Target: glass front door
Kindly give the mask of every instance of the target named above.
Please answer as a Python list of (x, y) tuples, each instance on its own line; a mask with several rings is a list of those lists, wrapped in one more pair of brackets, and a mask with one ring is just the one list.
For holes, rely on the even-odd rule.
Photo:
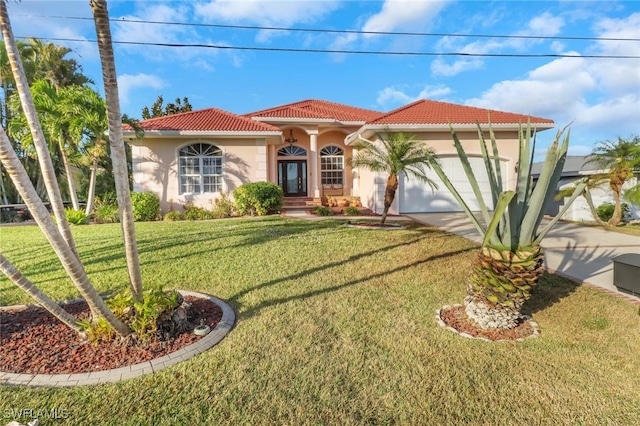
[(278, 162), (278, 181), (280, 186), (283, 190), (284, 196), (292, 197), (297, 196), (307, 196), (307, 164), (305, 160), (283, 160)]

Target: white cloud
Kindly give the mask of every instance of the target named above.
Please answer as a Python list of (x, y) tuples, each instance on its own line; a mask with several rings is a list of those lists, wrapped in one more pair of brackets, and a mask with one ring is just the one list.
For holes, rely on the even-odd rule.
[[(195, 16), (204, 21), (223, 21), (237, 23), (248, 23), (266, 26), (290, 26), (297, 23), (304, 23), (317, 22), (340, 7), (340, 2), (335, 0), (308, 1), (256, 0), (212, 0), (208, 2), (195, 4)], [(286, 35), (287, 31), (262, 30), (258, 34), (255, 40), (264, 43), (276, 36)]]
[[(495, 52), (503, 52), (507, 50), (524, 51), (536, 44), (542, 43), (542, 39), (516, 38), (484, 39), (465, 44), (460, 43), (464, 38), (448, 37), (442, 37), (435, 46), (441, 52), (456, 52), (483, 55)], [(546, 12), (538, 16), (532, 18), (527, 24), (526, 28), (510, 35), (515, 36), (553, 36), (559, 34), (564, 24), (564, 19)], [(431, 70), (434, 75), (453, 76), (462, 72), (482, 68), (484, 64), (484, 59), (477, 57), (473, 59), (454, 59), (450, 64), (442, 58), (438, 58), (432, 63)]]
[(119, 96), (121, 103), (125, 104), (129, 102), (129, 97), (132, 90), (143, 88), (161, 89), (167, 84), (160, 78), (154, 75), (140, 73), (135, 75), (125, 74), (118, 76), (118, 80)]
[(560, 117), (564, 120), (572, 120), (585, 106), (584, 93), (596, 87), (596, 82), (589, 73), (584, 70), (586, 62), (583, 58), (561, 58), (544, 65), (530, 72), (525, 80), (508, 80), (497, 83), (483, 93), (481, 97), (467, 100), (465, 104), (476, 106), (552, 118)]
[(420, 99), (436, 99), (444, 97), (452, 92), (451, 88), (442, 85), (434, 86), (428, 85), (423, 87), (417, 95), (411, 95), (407, 94), (403, 87), (391, 86), (379, 91), (376, 103), (384, 107), (389, 108), (396, 107), (416, 101)]
[[(560, 125), (574, 120), (573, 132), (579, 144), (571, 151), (575, 154), (585, 153), (581, 146), (600, 140), (633, 134), (640, 134), (640, 123), (637, 118), (640, 107), (640, 59), (601, 59), (583, 58), (559, 58), (530, 71), (524, 78), (517, 80), (507, 80), (496, 83), (479, 97), (467, 100), (465, 104), (551, 118)], [(640, 26), (640, 13), (635, 13), (623, 19), (606, 19), (596, 22), (594, 36), (617, 38), (637, 38), (637, 30)], [(606, 55), (640, 55), (640, 46), (633, 42), (600, 40), (586, 48), (585, 52)]]
[(453, 76), (465, 71), (469, 71), (484, 68), (484, 61), (478, 58), (472, 59), (465, 59), (454, 61), (453, 63), (449, 64), (441, 58), (436, 58), (431, 64), (431, 70), (434, 75), (447, 76)]
[[(197, 30), (192, 27), (177, 25), (166, 25), (136, 22), (123, 22), (113, 21), (114, 40), (125, 40), (129, 42), (180, 44), (214, 44), (224, 46), (230, 43), (222, 41), (213, 41), (199, 34)], [(121, 45), (116, 47), (141, 56), (147, 61), (160, 62), (170, 62), (191, 67), (196, 62), (206, 69), (214, 69), (210, 63), (219, 53), (218, 49), (206, 49), (195, 47), (169, 47), (142, 45)], [(192, 11), (190, 3), (148, 2), (138, 2), (139, 9), (128, 15), (114, 17), (126, 20), (140, 20), (162, 22), (179, 22), (188, 21)]]
[[(416, 29), (424, 29), (438, 14), (446, 5), (450, 1), (426, 1), (404, 0), (385, 0), (380, 12), (368, 19), (361, 29), (364, 31), (376, 31), (381, 32), (398, 30), (409, 31)], [(374, 35), (369, 34), (364, 37), (371, 37)]]

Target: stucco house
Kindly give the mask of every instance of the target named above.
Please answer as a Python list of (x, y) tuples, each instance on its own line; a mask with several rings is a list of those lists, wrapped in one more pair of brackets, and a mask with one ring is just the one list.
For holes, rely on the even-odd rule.
[[(557, 190), (565, 189), (574, 187), (579, 181), (588, 176), (599, 175), (605, 172), (593, 164), (588, 161), (588, 156), (567, 156), (560, 179), (558, 183)], [(562, 217), (562, 219), (575, 221), (585, 221), (590, 222), (595, 221), (587, 202), (584, 197), (578, 197), (571, 205)], [(602, 184), (590, 190), (593, 203), (596, 208), (603, 203), (614, 203), (614, 196), (607, 182), (603, 182)], [(552, 216), (556, 216), (568, 198), (556, 200), (549, 204), (545, 213)], [(634, 177), (623, 184), (623, 191), (632, 187), (640, 182), (640, 174), (636, 173)], [(534, 163), (532, 166), (532, 176), (535, 181), (539, 175), (542, 167), (542, 163)], [(640, 210), (637, 206), (629, 205), (631, 217), (630, 219), (640, 219)]]
[[(360, 197), (362, 205), (381, 212), (386, 176), (363, 169), (352, 169), (346, 166), (346, 158), (353, 155), (353, 146), (360, 138), (375, 140), (377, 132), (389, 129), (413, 134), (437, 154), (445, 171), (473, 209), (477, 203), (462, 168), (451, 139), (449, 124), (457, 131), (483, 190), (488, 194), (488, 182), (479, 147), (476, 122), (487, 131), (489, 117), (497, 140), (504, 184), (513, 188), (518, 155), (518, 128), (529, 120), (538, 132), (554, 127), (553, 120), (429, 100), (420, 100), (386, 113), (320, 100), (305, 100), (242, 115), (211, 108), (146, 120), (140, 123), (145, 132), (143, 139), (135, 140), (131, 130), (124, 132), (132, 146), (134, 191), (151, 191), (160, 197), (163, 211), (189, 203), (208, 208), (220, 192), (231, 192), (245, 182), (268, 181), (281, 185), (286, 198), (317, 201), (327, 195)], [(424, 184), (401, 176), (398, 194), (390, 213), (459, 211), (460, 207), (434, 173), (430, 176), (439, 186), (434, 192)]]

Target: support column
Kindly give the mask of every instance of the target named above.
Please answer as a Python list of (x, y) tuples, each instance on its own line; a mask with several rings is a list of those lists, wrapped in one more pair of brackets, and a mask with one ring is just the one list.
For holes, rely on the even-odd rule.
[(319, 183), (319, 177), (317, 169), (317, 159), (318, 155), (317, 150), (317, 140), (318, 132), (314, 131), (310, 133), (310, 142), (311, 180), (311, 193), (314, 198), (320, 198)]
[(268, 180), (273, 183), (278, 184), (277, 168), (277, 164), (276, 145), (270, 144), (268, 146), (268, 157), (267, 155), (268, 167), (269, 173)]

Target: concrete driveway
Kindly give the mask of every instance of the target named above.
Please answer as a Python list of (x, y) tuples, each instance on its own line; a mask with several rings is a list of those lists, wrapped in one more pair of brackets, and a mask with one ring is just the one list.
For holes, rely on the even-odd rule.
[[(619, 292), (613, 284), (613, 266), (612, 259), (620, 254), (631, 253), (640, 254), (640, 237), (629, 235), (563, 222), (558, 222), (541, 243), (545, 250), (545, 265), (548, 270), (562, 274), (579, 282), (602, 288), (630, 299), (636, 303), (640, 303), (640, 298), (632, 296)], [(464, 213), (419, 213), (404, 215), (420, 223), (431, 225), (480, 243), (481, 239), (475, 228)]]

